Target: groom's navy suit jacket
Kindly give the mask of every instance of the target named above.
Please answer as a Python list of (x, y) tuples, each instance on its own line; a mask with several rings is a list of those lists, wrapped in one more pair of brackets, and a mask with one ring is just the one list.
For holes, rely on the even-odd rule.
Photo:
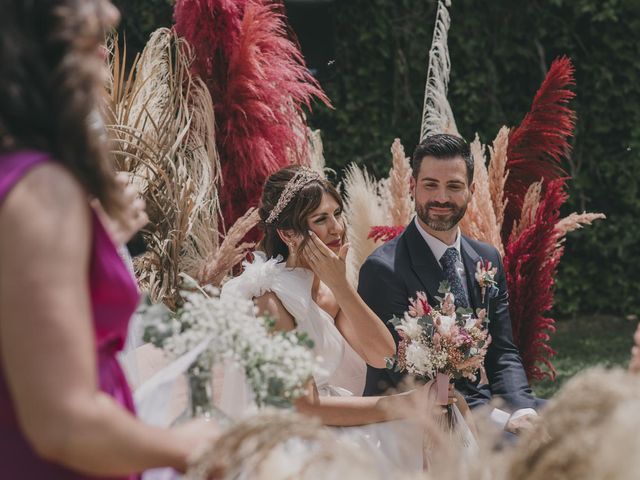
[[(465, 270), (470, 303), (473, 308), (486, 308), (490, 319), (489, 328), (492, 339), (485, 360), (485, 366), (489, 384), (480, 384), (479, 375), (476, 383), (464, 379), (456, 381), (456, 387), (465, 397), (472, 408), (488, 403), (494, 395), (502, 398), (508, 409), (535, 408), (536, 401), (528, 384), (519, 352), (513, 341), (509, 312), (506, 279), (499, 252), (493, 246), (461, 236), (461, 255)], [(401, 317), (408, 309), (410, 296), (415, 298), (417, 291), (426, 291), (431, 306), (439, 305), (435, 299), (441, 282), (445, 279), (441, 268), (428, 245), (412, 220), (402, 234), (378, 248), (363, 264), (359, 276), (358, 293), (387, 326), (393, 335), (397, 346), (399, 338), (394, 329), (388, 322), (393, 316)], [(388, 388), (397, 386), (404, 375), (390, 370), (369, 367), (364, 395), (379, 395)], [(498, 269), (495, 279), (498, 287), (491, 290), (493, 295), (485, 295), (484, 304), (481, 299), (481, 290), (475, 278), (476, 265), (481, 259), (490, 261)]]

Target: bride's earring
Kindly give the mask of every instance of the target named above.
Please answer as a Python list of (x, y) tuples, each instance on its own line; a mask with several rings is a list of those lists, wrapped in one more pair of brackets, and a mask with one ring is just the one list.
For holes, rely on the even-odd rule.
[(289, 248), (290, 256), (293, 258), (295, 258), (296, 255), (295, 250), (295, 245), (293, 242), (289, 244)]

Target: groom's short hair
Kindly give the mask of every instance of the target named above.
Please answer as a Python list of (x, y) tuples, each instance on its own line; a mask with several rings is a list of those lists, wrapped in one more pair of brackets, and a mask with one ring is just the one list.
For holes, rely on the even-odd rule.
[(474, 163), (468, 143), (461, 137), (448, 134), (436, 134), (428, 136), (421, 142), (417, 146), (414, 151), (411, 162), (414, 177), (416, 179), (423, 159), (428, 156), (443, 160), (452, 159), (461, 156), (466, 165), (468, 185), (472, 183), (474, 175)]

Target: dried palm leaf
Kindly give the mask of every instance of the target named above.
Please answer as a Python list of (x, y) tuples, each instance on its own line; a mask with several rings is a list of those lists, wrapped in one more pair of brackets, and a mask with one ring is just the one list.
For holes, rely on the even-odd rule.
[(225, 277), (232, 271), (233, 267), (243, 260), (246, 255), (256, 244), (252, 242), (241, 242), (245, 236), (260, 220), (258, 210), (254, 208), (250, 208), (243, 216), (239, 218), (227, 232), (224, 240), (218, 249), (213, 251), (201, 267), (196, 277), (201, 285), (212, 285), (217, 287), (221, 286)]
[(440, 0), (438, 4), (434, 32), (430, 50), (422, 116), (420, 138), (422, 142), (428, 135), (440, 133), (458, 134), (454, 116), (447, 97), (448, 85), (451, 66), (448, 47), (448, 32), (450, 25), (450, 17), (446, 7), (451, 4), (448, 0), (444, 2)]
[(219, 210), (216, 187), (219, 169), (219, 161), (215, 145), (214, 117), (211, 98), (204, 84), (188, 72), (193, 57), (187, 43), (168, 29), (160, 29), (153, 33), (143, 52), (134, 62), (129, 75), (125, 76), (126, 51), (120, 56), (117, 37), (111, 41), (111, 77), (107, 83), (107, 97), (105, 115), (117, 168), (133, 174), (146, 202), (150, 223), (143, 233), (148, 247), (147, 253), (136, 261), (136, 272), (141, 286), (149, 291), (152, 300), (165, 303), (171, 308), (176, 306), (181, 272), (193, 275), (218, 244), (217, 229)]

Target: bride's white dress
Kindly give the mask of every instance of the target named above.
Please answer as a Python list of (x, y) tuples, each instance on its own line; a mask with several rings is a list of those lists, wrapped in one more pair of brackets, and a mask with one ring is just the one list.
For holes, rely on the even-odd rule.
[[(320, 369), (313, 375), (320, 396), (359, 396), (363, 392), (366, 375), (366, 364), (347, 342), (335, 326), (333, 318), (313, 301), (311, 293), (313, 274), (310, 270), (299, 268), (287, 268), (284, 263), (274, 259), (268, 259), (260, 252), (256, 252), (252, 263), (244, 262), (245, 270), (241, 275), (227, 282), (222, 289), (222, 296), (229, 295), (250, 299), (260, 296), (267, 292), (273, 292), (296, 321), (296, 329), (307, 334), (314, 343), (314, 353), (318, 358)], [(409, 421), (391, 421), (371, 425), (334, 428), (336, 433), (370, 452), (379, 464), (380, 472), (388, 471), (389, 475), (403, 471), (421, 471), (423, 467), (423, 430)], [(249, 410), (249, 401), (240, 399), (244, 395), (238, 385), (242, 375), (229, 369), (225, 374), (222, 408), (235, 409), (237, 414), (238, 404)]]

